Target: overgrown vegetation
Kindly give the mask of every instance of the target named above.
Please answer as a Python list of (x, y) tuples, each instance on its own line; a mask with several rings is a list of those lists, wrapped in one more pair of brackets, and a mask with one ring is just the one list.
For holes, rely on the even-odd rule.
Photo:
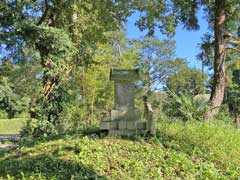
[[(0, 7), (0, 133), (18, 133), (21, 128), (21, 135), (32, 141), (21, 142), (18, 148), (8, 153), (1, 152), (0, 175), (2, 179), (143, 179), (236, 179), (240, 177), (239, 157), (240, 147), (239, 130), (235, 129), (240, 123), (240, 93), (240, 65), (239, 61), (240, 43), (240, 5), (238, 0), (193, 1), (179, 0), (152, 0), (144, 1), (134, 0), (130, 1), (122, 0), (36, 0), (32, 1), (26, 0), (17, 1), (1, 0)], [(140, 110), (141, 118), (159, 119), (157, 137), (138, 137), (134, 140), (107, 137), (97, 134), (84, 135), (82, 129), (91, 127), (103, 120), (109, 119), (111, 109), (113, 109), (114, 85), (109, 79), (109, 73), (112, 68), (131, 69), (139, 69), (141, 80), (136, 83), (136, 108)], [(175, 56), (175, 43), (173, 39), (177, 25), (183, 25), (186, 30), (199, 30), (198, 10), (203, 11), (210, 30), (203, 36), (198, 57), (202, 62), (202, 67), (191, 68), (187, 62), (194, 60)], [(142, 31), (146, 30), (146, 35), (138, 39), (128, 39), (124, 25), (133, 14), (139, 15), (134, 24)], [(161, 33), (156, 36), (156, 29)]]
[(209, 109), (208, 100), (206, 100), (203, 96), (202, 98), (200, 97), (195, 96), (195, 97), (188, 95), (178, 95), (173, 92), (169, 91), (168, 103), (165, 103), (169, 105), (167, 105), (164, 110), (166, 114), (170, 117), (174, 117), (180, 119), (184, 121), (196, 121), (196, 120), (200, 121), (204, 121), (204, 116), (205, 114), (208, 110)]
[(23, 142), (17, 150), (9, 153), (1, 154), (0, 161), (0, 178), (7, 179), (71, 179), (130, 179), (191, 179), (221, 179), (232, 180), (237, 179), (240, 175), (240, 132), (228, 125), (213, 124), (209, 124), (201, 122), (189, 122), (185, 123), (178, 121), (160, 121), (158, 124), (158, 132), (155, 138), (148, 138), (138, 137), (134, 139), (111, 138), (97, 135), (93, 133), (86, 135), (86, 131), (79, 131), (80, 134), (60, 136), (50, 139), (44, 139), (37, 141)]
[[(38, 136), (45, 134), (51, 135), (60, 133), (84, 123), (77, 121), (86, 121), (90, 124), (95, 120), (107, 118), (112, 107), (113, 91), (113, 85), (108, 81), (109, 69), (114, 68), (139, 68), (143, 78), (142, 82), (138, 84), (139, 89), (138, 98), (144, 96), (147, 103), (154, 103), (149, 101), (159, 90), (169, 89), (178, 95), (186, 96), (192, 96), (209, 93), (209, 86), (211, 89), (210, 104), (212, 108), (202, 108), (201, 104), (191, 103), (182, 97), (183, 102), (176, 106), (186, 107), (180, 110), (185, 117), (179, 117), (185, 119), (203, 119), (211, 116), (219, 110), (223, 101), (225, 86), (229, 87), (228, 95), (224, 103), (228, 104), (230, 115), (234, 116), (237, 122), (239, 121), (237, 109), (232, 107), (231, 103), (236, 95), (234, 88), (238, 87), (239, 82), (234, 80), (234, 86), (228, 85), (230, 78), (238, 69), (233, 67), (238, 57), (238, 29), (239, 6), (237, 1), (224, 0), (224, 2), (217, 0), (213, 2), (199, 1), (195, 2), (167, 1), (150, 1), (145, 3), (137, 1), (93, 1), (37, 0), (33, 2), (28, 0), (16, 1), (8, 1), (4, 0), (1, 4), (0, 15), (1, 22), (0, 33), (1, 52), (0, 77), (0, 108), (7, 113), (10, 119), (20, 113), (29, 113), (32, 118), (38, 119)], [(198, 56), (204, 65), (214, 69), (214, 75), (204, 74), (204, 67), (201, 71), (189, 67), (186, 60), (174, 56), (175, 44), (172, 37), (178, 24), (183, 24), (186, 29), (196, 31), (199, 27), (196, 14), (199, 9), (203, 9), (209, 24), (209, 30), (202, 40), (201, 51)], [(140, 39), (127, 39), (123, 25), (134, 12), (138, 12), (142, 14), (135, 23), (140, 30), (147, 30), (147, 36)], [(161, 40), (153, 35), (157, 27), (166, 38)], [(224, 25), (217, 26), (219, 18), (223, 18)], [(137, 101), (138, 107), (143, 110), (143, 102)], [(199, 113), (191, 112), (198, 108), (194, 106), (200, 105)], [(232, 14), (231, 18), (225, 14)], [(221, 54), (220, 47), (224, 47)], [(184, 104), (190, 108), (192, 104), (192, 109), (188, 109)], [(229, 54), (224, 55), (228, 49)], [(225, 74), (225, 69), (229, 70)], [(208, 77), (211, 81), (207, 82)]]

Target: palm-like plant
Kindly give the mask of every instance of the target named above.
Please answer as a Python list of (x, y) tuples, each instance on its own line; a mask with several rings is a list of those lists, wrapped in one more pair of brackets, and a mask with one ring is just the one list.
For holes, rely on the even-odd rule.
[(177, 116), (178, 116), (185, 120), (191, 120), (189, 121), (196, 120), (203, 120), (205, 112), (208, 110), (209, 106), (208, 107), (208, 102), (205, 97), (199, 97), (195, 98), (191, 96), (187, 95), (181, 95), (183, 96), (178, 95), (173, 92), (170, 91), (170, 95), (172, 98), (174, 102), (176, 110), (175, 109)]

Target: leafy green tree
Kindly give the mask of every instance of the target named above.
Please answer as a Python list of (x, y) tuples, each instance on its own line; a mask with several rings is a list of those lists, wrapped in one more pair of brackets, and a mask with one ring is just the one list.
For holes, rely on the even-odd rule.
[(27, 105), (27, 102), (22, 99), (16, 94), (15, 94), (13, 89), (13, 85), (10, 83), (9, 82), (7, 77), (3, 77), (0, 81), (0, 109), (6, 112), (7, 112), (8, 116), (9, 119), (13, 118), (16, 114), (21, 112), (25, 110)]
[[(152, 1), (141, 1), (137, 3), (140, 11), (145, 12), (138, 23), (141, 30), (148, 29), (150, 34), (153, 34), (155, 27), (159, 27), (160, 31), (167, 30), (168, 34), (174, 34), (175, 30), (176, 24), (182, 23), (187, 30), (195, 30), (199, 29), (197, 14), (198, 10), (203, 9), (206, 15), (209, 24), (209, 28), (213, 33), (213, 37), (214, 51), (214, 58), (213, 67), (214, 71), (213, 82), (211, 93), (210, 104), (214, 107), (206, 114), (206, 118), (218, 113), (219, 108), (218, 107), (222, 104), (224, 96), (224, 91), (226, 84), (226, 78), (225, 65), (226, 55), (227, 49), (233, 49), (239, 52), (239, 47), (238, 47), (240, 43), (238, 35), (239, 29), (239, 24), (240, 8), (238, 0), (222, 0), (208, 1), (202, 0), (198, 1), (184, 0), (158, 1)], [(170, 26), (163, 27), (165, 20), (170, 20), (166, 22), (168, 22)]]
[(173, 40), (169, 39), (160, 41), (157, 37), (144, 37), (143, 39), (138, 41), (140, 49), (140, 51), (141, 61), (139, 67), (145, 76), (143, 83), (143, 85), (147, 91), (160, 89), (159, 88), (159, 86), (163, 85), (165, 83), (166, 77), (174, 71), (174, 63), (178, 62), (174, 60), (173, 56), (174, 56), (175, 43)]
[(206, 76), (205, 74), (203, 78), (202, 75), (202, 73), (197, 70), (189, 68), (190, 67), (184, 66), (183, 66), (175, 73), (169, 76), (168, 76), (166, 84), (167, 88), (173, 92), (179, 95), (187, 95), (194, 96), (198, 94), (204, 94), (205, 85), (204, 84), (206, 80)]
[(1, 23), (0, 35), (1, 49), (4, 49), (5, 55), (13, 62), (20, 63), (33, 60), (40, 62), (41, 68), (40, 74), (43, 76), (39, 78), (42, 82), (42, 92), (40, 97), (38, 97), (37, 103), (39, 106), (38, 110), (42, 120), (47, 121), (45, 124), (51, 124), (56, 127), (59, 123), (60, 115), (63, 110), (63, 105), (68, 101), (67, 90), (63, 85), (69, 78), (70, 73), (78, 66), (85, 68), (93, 63), (93, 57), (97, 42), (102, 42), (106, 41), (105, 34), (107, 31), (119, 29), (120, 23), (125, 20), (129, 12), (128, 3), (119, 1), (118, 3), (110, 1), (86, 1), (44, 0), (32, 1), (25, 0), (21, 1), (1, 1), (0, 15)]
[(7, 59), (2, 59), (0, 66), (0, 79), (3, 79), (5, 77), (9, 77), (14, 70), (14, 67), (12, 63)]
[(232, 79), (231, 84), (227, 87), (226, 92), (225, 103), (228, 105), (230, 113), (234, 116), (235, 122), (240, 128), (240, 125), (240, 91), (239, 92), (240, 84), (240, 69), (235, 67), (233, 71), (232, 69)]
[[(79, 101), (73, 98), (67, 109), (66, 115), (70, 117), (71, 121), (77, 124), (81, 124), (83, 122), (87, 122), (91, 124), (97, 119), (104, 119), (109, 118), (109, 112), (113, 105), (113, 82), (109, 81), (110, 68), (133, 68), (137, 65), (140, 58), (137, 46), (125, 37), (125, 32), (122, 31), (120, 32), (113, 31), (106, 34), (106, 41), (103, 43), (97, 43), (97, 48), (93, 57), (93, 63), (87, 67), (81, 67), (77, 68), (72, 72), (70, 81), (69, 82), (69, 88), (70, 92), (74, 97), (78, 97)], [(72, 111), (77, 116), (77, 118), (71, 115)], [(71, 106), (75, 103), (74, 107)], [(74, 121), (77, 119), (79, 122)]]
[[(224, 96), (224, 91), (226, 84), (226, 74), (224, 65), (226, 60), (226, 52), (228, 48), (231, 48), (232, 44), (239, 44), (238, 38), (235, 34), (237, 33), (239, 24), (238, 20), (240, 15), (240, 7), (238, 1), (220, 0), (216, 0), (214, 1), (199, 1), (194, 2), (186, 1), (174, 1), (175, 7), (180, 7), (180, 11), (182, 15), (180, 15), (181, 21), (183, 21), (187, 27), (191, 27), (198, 28), (196, 13), (199, 8), (202, 7), (207, 15), (210, 28), (213, 32), (214, 48), (214, 61), (213, 65), (214, 71), (213, 83), (210, 100), (210, 104), (214, 107), (220, 106), (222, 104)], [(206, 114), (208, 117), (218, 113), (218, 108), (211, 108), (213, 109)], [(186, 18), (188, 14), (189, 18)]]
[(132, 9), (137, 11), (140, 12), (140, 18), (134, 23), (138, 26), (141, 31), (145, 30), (149, 30), (148, 31), (147, 35), (152, 36), (156, 30), (156, 26), (158, 29), (162, 34), (171, 35), (175, 34), (175, 29), (177, 25), (178, 22), (176, 17), (175, 10), (172, 6), (171, 1), (162, 0), (164, 1), (150, 0), (146, 1), (146, 0), (141, 1), (137, 0), (134, 0), (131, 6)]
[(16, 86), (14, 84), (18, 81), (13, 81), (12, 79), (17, 69), (17, 67), (12, 64), (8, 59), (3, 59), (1, 64), (0, 65), (0, 89), (1, 93), (0, 94), (0, 108), (2, 111), (7, 113), (8, 117), (8, 118), (12, 118), (18, 113), (26, 112), (28, 107), (29, 99), (27, 96), (21, 96), (18, 93)]
[[(140, 49), (139, 53), (141, 58), (138, 67), (144, 76), (141, 85), (142, 92), (140, 97), (143, 101), (143, 110), (145, 118), (148, 120), (150, 126), (153, 127), (154, 121), (154, 111), (152, 105), (153, 102), (151, 97), (155, 95), (154, 91), (160, 90), (165, 83), (167, 76), (173, 72), (176, 67), (175, 67), (177, 60), (174, 61), (173, 54), (174, 56), (175, 42), (170, 39), (160, 41), (157, 37), (145, 37), (140, 40), (135, 42), (139, 44), (139, 49)], [(155, 130), (153, 128), (151, 133), (153, 135), (155, 134)]]

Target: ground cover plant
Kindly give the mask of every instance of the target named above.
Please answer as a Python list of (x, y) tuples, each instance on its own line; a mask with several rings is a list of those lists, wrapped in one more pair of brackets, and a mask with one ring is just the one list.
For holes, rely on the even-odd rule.
[(163, 121), (158, 123), (158, 128), (157, 136), (153, 138), (141, 137), (137, 137), (133, 139), (125, 138), (104, 137), (93, 133), (85, 134), (82, 130), (79, 134), (61, 136), (53, 138), (24, 142), (17, 150), (10, 152), (1, 154), (0, 159), (0, 179), (130, 179), (161, 179), (165, 180), (186, 179), (208, 179), (217, 180), (215, 179), (235, 180), (240, 177), (240, 132), (229, 125), (209, 124), (202, 122), (189, 122), (185, 123), (178, 121)]
[[(0, 0), (0, 139), (0, 179), (141, 179), (190, 179), (217, 179), (240, 180), (240, 131), (236, 128), (240, 126), (240, 100), (239, 96), (240, 80), (240, 5), (239, 0), (216, 0), (212, 1), (200, 0), (130, 0), (81, 0)], [(110, 137), (96, 131), (99, 127), (103, 130), (111, 130), (111, 126), (120, 133), (131, 133), (135, 133), (135, 128), (145, 130), (154, 137), (145, 136), (132, 138)], [(121, 69), (127, 81), (133, 78), (127, 72), (132, 69), (140, 79), (133, 84), (111, 82), (113, 69)], [(21, 131), (21, 140), (17, 145), (9, 141), (7, 134), (16, 134)], [(181, 29), (190, 30), (201, 30), (196, 36), (191, 33), (182, 33)], [(147, 125), (141, 122), (126, 122), (127, 119), (148, 121)], [(154, 120), (159, 120), (155, 137)], [(104, 122), (108, 127), (99, 126), (100, 121)], [(121, 122), (108, 122), (114, 119)], [(92, 127), (95, 132), (87, 128)], [(113, 118), (117, 113), (119, 117)], [(136, 96), (134, 101), (133, 91)]]

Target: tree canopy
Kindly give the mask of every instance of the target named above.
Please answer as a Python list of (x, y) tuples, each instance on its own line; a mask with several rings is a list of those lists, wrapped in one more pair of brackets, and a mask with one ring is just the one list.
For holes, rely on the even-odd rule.
[[(89, 121), (89, 123), (103, 115), (108, 116), (108, 112), (112, 105), (111, 100), (113, 95), (111, 82), (107, 82), (109, 69), (113, 68), (139, 68), (144, 76), (142, 82), (138, 84), (141, 93), (153, 97), (157, 91), (163, 91), (165, 86), (178, 94), (188, 94), (193, 95), (205, 93), (206, 87), (211, 87), (211, 97), (209, 102), (213, 108), (206, 113), (206, 118), (216, 114), (224, 99), (224, 90), (233, 77), (232, 69), (239, 53), (239, 4), (237, 0), (193, 1), (173, 0), (169, 1), (143, 0), (139, 1), (113, 0), (80, 1), (72, 0), (39, 0), (31, 1), (27, 0), (15, 1), (2, 0), (0, 11), (0, 34), (1, 87), (9, 89), (9, 94), (5, 94), (4, 97), (18, 97), (16, 101), (21, 101), (22, 98), (29, 99), (27, 107), (42, 123), (46, 123), (50, 126), (65, 126), (67, 113), (74, 119), (73, 113)], [(172, 38), (175, 33), (177, 25), (182, 24), (186, 30), (199, 30), (199, 18), (196, 13), (203, 9), (210, 29), (202, 38), (200, 45), (201, 50), (198, 57), (206, 65), (213, 69), (212, 84), (208, 83), (203, 71), (200, 72), (187, 66), (181, 58), (175, 56), (175, 44)], [(134, 24), (142, 31), (147, 30), (146, 37), (139, 39), (127, 39), (124, 28), (124, 24), (132, 14), (139, 12), (139, 17)], [(166, 38), (160, 40), (154, 34), (158, 31)], [(75, 105), (80, 107), (74, 109)]]

